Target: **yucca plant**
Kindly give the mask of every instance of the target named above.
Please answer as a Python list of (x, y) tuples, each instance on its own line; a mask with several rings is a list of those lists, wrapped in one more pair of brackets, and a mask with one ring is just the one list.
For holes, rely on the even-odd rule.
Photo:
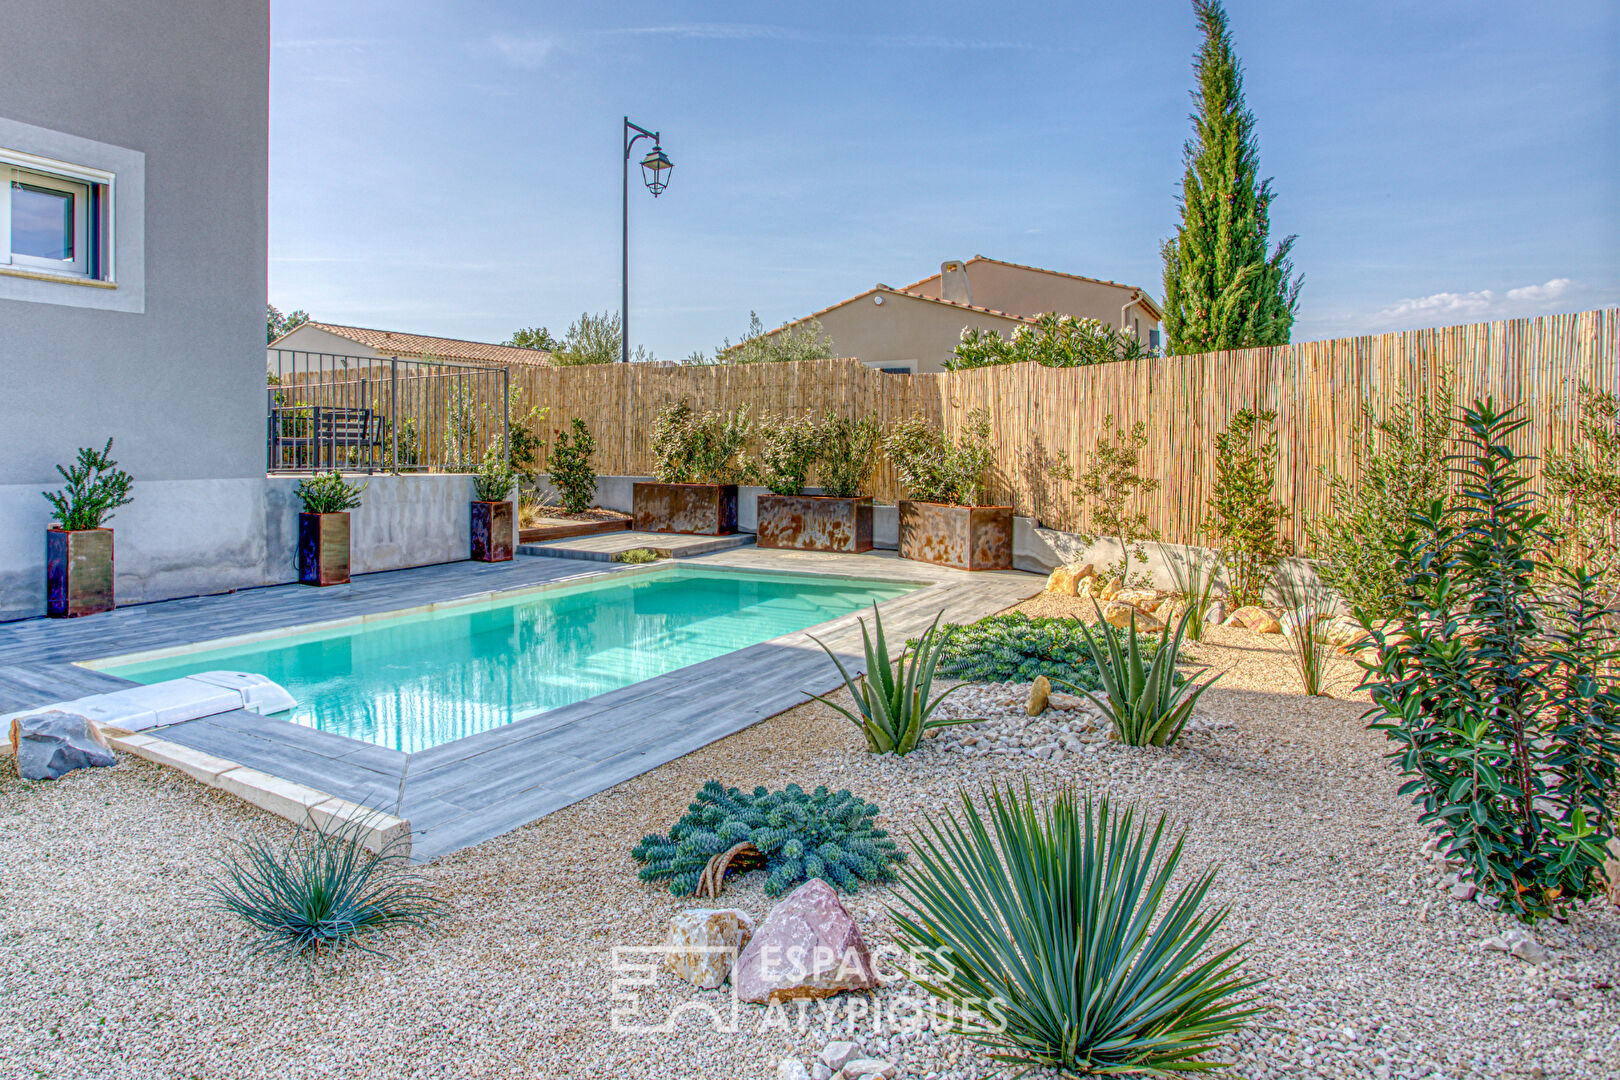
[(1204, 639), (1204, 614), (1210, 604), (1220, 568), (1219, 556), (1191, 549), (1185, 555), (1164, 545), (1160, 545), (1160, 554), (1173, 579), (1175, 595), (1188, 607), (1187, 638), (1196, 642)]
[(1166, 623), (1154, 649), (1143, 649), (1133, 615), (1127, 628), (1118, 631), (1102, 620), (1099, 609), (1100, 642), (1089, 629), (1082, 629), (1105, 696), (1099, 697), (1084, 688), (1066, 683), (1067, 688), (1092, 700), (1112, 724), (1121, 742), (1135, 746), (1167, 746), (1174, 742), (1186, 724), (1199, 697), (1221, 676), (1217, 675), (1202, 683), (1181, 677), (1175, 668), (1190, 612), (1184, 613), (1173, 631)]
[(1208, 870), (1170, 896), (1170, 885), (1182, 857), (1184, 836), (1176, 836), (1165, 852), (1166, 820), (1137, 824), (1134, 807), (1115, 813), (1106, 797), (1095, 807), (1064, 788), (1050, 803), (1038, 802), (1026, 784), (1021, 795), (1010, 787), (981, 794), (984, 812), (964, 793), (960, 816), (948, 813), (911, 839), (913, 858), (902, 867), (898, 896), (903, 907), (891, 909), (902, 945), (912, 957), (912, 981), (948, 1005), (954, 1031), (990, 1049), (997, 1062), (1083, 1074), (1131, 1073), (1166, 1077), (1221, 1068), (1203, 1057), (1260, 1011), (1250, 991), (1259, 983), (1244, 972), (1237, 945), (1218, 950), (1210, 944), (1229, 909), (1201, 910), (1215, 876)]
[(933, 676), (942, 656), (942, 637), (938, 634), (941, 613), (914, 645), (907, 645), (896, 662), (890, 661), (877, 604), (873, 604), (875, 642), (863, 619), (859, 621), (862, 628), (867, 674), (855, 679), (826, 645), (812, 636), (837, 666), (860, 715), (821, 695), (806, 692), (809, 696), (832, 707), (863, 730), (871, 752), (904, 755), (913, 750), (925, 732), (934, 728), (972, 722), (971, 718), (944, 719), (933, 716), (938, 704), (961, 686), (954, 687), (930, 699)]
[(426, 927), (449, 907), (428, 888), (391, 842), (380, 852), (367, 851), (360, 841), (367, 821), (358, 818), (335, 828), (302, 828), (291, 842), (280, 846), (259, 838), (244, 840), (222, 863), (222, 871), (208, 886), (211, 904), (242, 919), (259, 937), (252, 951), (284, 959), (321, 960), (351, 947), (382, 956), (358, 940), (362, 935), (400, 926)]
[(1284, 627), (1296, 669), (1301, 676), (1304, 692), (1311, 696), (1323, 696), (1325, 676), (1333, 655), (1333, 647), (1317, 629), (1317, 622), (1331, 615), (1334, 609), (1333, 597), (1319, 585), (1300, 582), (1289, 576), (1278, 576), (1277, 589), (1288, 611), (1288, 621)]

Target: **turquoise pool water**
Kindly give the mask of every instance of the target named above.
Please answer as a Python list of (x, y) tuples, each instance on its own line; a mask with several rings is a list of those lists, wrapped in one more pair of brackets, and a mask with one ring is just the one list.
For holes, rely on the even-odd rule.
[(299, 704), (279, 717), (305, 725), (411, 753), (656, 676), (901, 596), (917, 586), (867, 580), (745, 573), (674, 566), (643, 574), (614, 575), (578, 585), (224, 647), (200, 649), (165, 658), (95, 667), (144, 684), (211, 670), (235, 670), (262, 674), (285, 686)]

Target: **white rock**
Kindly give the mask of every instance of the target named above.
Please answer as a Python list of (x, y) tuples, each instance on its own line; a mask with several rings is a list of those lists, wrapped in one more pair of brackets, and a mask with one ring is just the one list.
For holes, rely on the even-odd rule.
[(882, 1059), (858, 1058), (847, 1061), (843, 1068), (843, 1074), (846, 1080), (867, 1080), (867, 1078), (879, 1078), (886, 1080), (895, 1076), (898, 1071), (894, 1065)]
[(778, 1080), (811, 1080), (810, 1074), (799, 1059), (790, 1057), (782, 1059), (779, 1064), (777, 1072)]
[(854, 1042), (846, 1041), (835, 1041), (826, 1045), (821, 1052), (820, 1059), (831, 1071), (837, 1072), (843, 1069), (847, 1062), (855, 1058), (860, 1051), (858, 1046)]
[(834, 1075), (834, 1071), (821, 1061), (816, 1061), (812, 1066), (810, 1072), (811, 1080), (831, 1080)]
[(695, 908), (682, 911), (671, 919), (666, 942), (668, 949), (664, 961), (664, 968), (701, 989), (716, 989), (725, 983), (738, 957), (751, 938), (753, 926), (750, 916), (740, 909), (717, 909)]

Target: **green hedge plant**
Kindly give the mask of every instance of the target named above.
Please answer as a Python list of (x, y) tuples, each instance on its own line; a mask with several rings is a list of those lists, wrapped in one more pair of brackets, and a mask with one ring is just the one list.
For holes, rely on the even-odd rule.
[(498, 444), (492, 444), (486, 451), (478, 470), (474, 475), (474, 492), (476, 501), (497, 502), (508, 499), (518, 474), (507, 461), (507, 456)]
[(574, 417), (568, 430), (557, 430), (549, 456), (550, 481), (558, 490), (564, 511), (577, 514), (589, 510), (594, 502), (598, 478), (590, 461), (598, 445), (582, 418)]
[(1391, 627), (1372, 632), (1376, 651), (1363, 680), (1373, 696), (1372, 725), (1397, 744), (1390, 756), (1409, 778), (1400, 790), (1420, 807), (1420, 819), (1440, 840), (1447, 855), (1464, 863), (1463, 877), (1526, 922), (1561, 913), (1602, 890), (1605, 847), (1615, 835), (1613, 797), (1620, 774), (1620, 650), (1606, 619), (1605, 582), (1585, 568), (1557, 568), (1546, 551), (1547, 523), (1513, 438), (1529, 421), (1486, 400), (1464, 410), (1456, 494), (1413, 516), (1394, 550), (1405, 606)]
[(856, 418), (828, 413), (821, 420), (817, 429), (818, 440), (816, 473), (823, 495), (852, 499), (864, 493), (875, 463), (876, 453), (882, 438), (882, 427), (871, 417)]
[(1206, 909), (1214, 870), (1191, 876), (1173, 892), (1185, 837), (1168, 838), (1165, 818), (1138, 821), (1134, 808), (1117, 811), (1108, 801), (1079, 803), (1071, 789), (1062, 790), (1049, 802), (1037, 800), (1026, 784), (1021, 794), (1011, 787), (982, 793), (983, 810), (965, 793), (958, 813), (941, 814), (914, 840), (892, 913), (917, 986), (948, 1004), (952, 1030), (990, 1049), (994, 1060), (1025, 1069), (1050, 1068), (1067, 1075), (1130, 1074), (1162, 1077), (1218, 1069), (1209, 1056), (1259, 1012), (1236, 944), (1218, 949), (1213, 942), (1230, 909)]
[(110, 455), (112, 441), (110, 437), (102, 449), (81, 448), (73, 465), (65, 467), (58, 464), (57, 470), (67, 483), (60, 491), (42, 493), (53, 509), (53, 518), (64, 531), (97, 529), (110, 519), (114, 510), (131, 502), (132, 476), (119, 468)]
[(968, 506), (979, 505), (985, 476), (993, 460), (988, 416), (983, 409), (968, 413), (959, 437), (951, 441), (937, 424), (924, 417), (912, 417), (896, 422), (884, 437), (884, 448), (911, 500)]
[(764, 891), (769, 897), (778, 897), (802, 881), (820, 879), (845, 892), (854, 894), (862, 882), (893, 881), (895, 865), (904, 858), (886, 832), (873, 824), (880, 809), (843, 789), (831, 794), (824, 785), (807, 794), (797, 783), (775, 792), (757, 786), (750, 794), (711, 779), (703, 785), (686, 813), (666, 835), (647, 834), (633, 850), (632, 857), (642, 865), (637, 875), (644, 881), (666, 882), (673, 896), (692, 896), (710, 859), (742, 843), (751, 843), (759, 854), (766, 876)]
[(361, 502), (360, 496), (366, 485), (346, 482), (340, 473), (334, 470), (326, 473), (317, 473), (308, 479), (300, 481), (294, 492), (302, 503), (304, 513), (319, 514), (344, 512), (358, 507)]
[(803, 492), (810, 471), (815, 465), (820, 452), (820, 440), (816, 424), (812, 418), (766, 414), (754, 425), (759, 438), (759, 449), (750, 467), (753, 479), (777, 495), (797, 495)]
[(682, 400), (663, 407), (655, 419), (651, 442), (656, 480), (669, 483), (733, 484), (745, 479), (747, 470), (742, 456), (752, 427), (745, 407), (732, 413), (694, 410), (689, 402)]

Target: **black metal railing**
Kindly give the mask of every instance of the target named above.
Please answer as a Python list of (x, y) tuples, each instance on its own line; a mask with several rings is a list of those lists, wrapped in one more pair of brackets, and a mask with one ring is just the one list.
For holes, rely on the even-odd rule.
[(369, 357), (269, 348), (267, 362), (267, 468), (269, 472), (350, 471), (379, 472), (475, 472), (491, 445), (507, 453), (510, 421), (510, 379), (505, 367), (386, 357)]

